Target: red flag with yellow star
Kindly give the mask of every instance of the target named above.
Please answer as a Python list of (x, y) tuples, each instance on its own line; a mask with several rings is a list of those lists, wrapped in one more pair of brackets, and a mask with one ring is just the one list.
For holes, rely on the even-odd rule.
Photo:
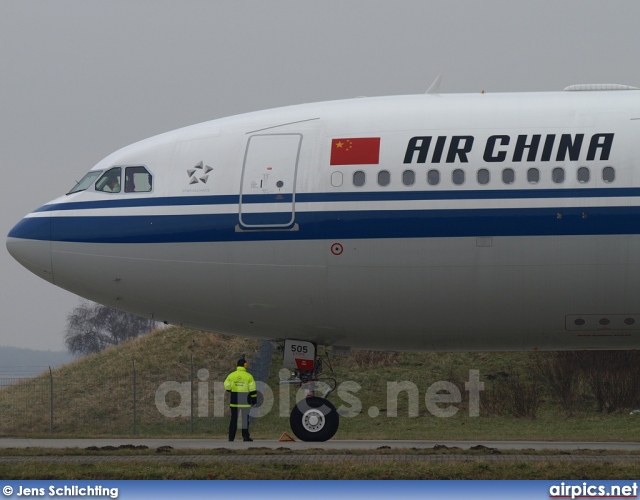
[(369, 138), (357, 138), (333, 139), (331, 145), (331, 152), (330, 165), (350, 165), (373, 164), (379, 164), (380, 137), (371, 137)]

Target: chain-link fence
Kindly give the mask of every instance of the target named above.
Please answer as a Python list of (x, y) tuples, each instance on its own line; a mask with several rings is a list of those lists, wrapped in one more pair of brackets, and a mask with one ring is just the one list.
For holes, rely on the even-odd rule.
[(20, 432), (19, 427), (25, 430), (31, 428), (40, 427), (42, 431), (51, 430), (52, 426), (51, 409), (52, 409), (51, 370), (45, 367), (30, 367), (30, 371), (13, 368), (0, 372), (0, 433), (13, 434)]
[[(8, 436), (48, 434), (81, 436), (154, 435), (166, 436), (191, 434), (221, 436), (226, 434), (228, 427), (228, 411), (223, 382), (227, 366), (217, 371), (203, 367), (191, 356), (190, 362), (178, 364), (159, 370), (141, 362), (132, 362), (129, 370), (108, 373), (89, 369), (83, 377), (69, 376), (64, 369), (54, 370), (46, 367), (37, 375), (0, 369), (0, 436)], [(256, 368), (264, 378), (269, 374), (270, 354), (267, 347)]]

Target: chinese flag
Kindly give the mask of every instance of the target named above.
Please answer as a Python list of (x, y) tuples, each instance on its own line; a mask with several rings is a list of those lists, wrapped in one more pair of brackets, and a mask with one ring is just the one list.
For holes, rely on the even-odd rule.
[(380, 138), (378, 137), (370, 138), (357, 138), (333, 139), (331, 145), (331, 152), (330, 165), (350, 165), (373, 164), (379, 164)]

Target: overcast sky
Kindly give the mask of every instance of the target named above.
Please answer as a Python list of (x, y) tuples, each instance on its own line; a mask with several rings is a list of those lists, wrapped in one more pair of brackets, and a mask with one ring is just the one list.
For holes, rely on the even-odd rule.
[[(576, 83), (618, 83), (640, 86), (638, 39), (639, 1), (548, 0), (347, 1), (259, 0), (255, 1), (135, 0), (0, 0), (0, 186), (1, 192), (0, 233), (5, 235), (26, 213), (65, 192), (104, 156), (132, 142), (186, 125), (248, 111), (300, 103), (353, 97), (423, 93), (440, 73), (444, 75), (441, 92), (555, 91)], [(0, 249), (0, 345), (62, 350), (66, 315), (78, 304), (79, 298), (36, 277), (12, 259), (3, 245)]]

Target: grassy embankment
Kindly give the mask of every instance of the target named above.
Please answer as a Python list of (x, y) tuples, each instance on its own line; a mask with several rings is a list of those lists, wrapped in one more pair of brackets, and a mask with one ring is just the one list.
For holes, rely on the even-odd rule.
[[(220, 385), (240, 354), (246, 353), (250, 359), (258, 346), (255, 341), (172, 327), (99, 354), (87, 357), (54, 371), (54, 433), (49, 432), (50, 407), (48, 375), (0, 390), (0, 436), (16, 436), (133, 437), (133, 362), (136, 362), (136, 430), (138, 436), (181, 437), (225, 437), (229, 412), (219, 398), (225, 394)], [(525, 381), (530, 365), (540, 353), (428, 353), (370, 354), (356, 351), (348, 358), (332, 358), (334, 372), (330, 374), (340, 383), (351, 381), (351, 400), (332, 393), (330, 400), (350, 416), (343, 416), (336, 439), (535, 440), (566, 441), (634, 441), (640, 438), (639, 425), (640, 415), (630, 415), (628, 410), (608, 414), (597, 412), (594, 401), (584, 397), (569, 414), (541, 387), (540, 404), (535, 417), (515, 418), (506, 411), (496, 411), (495, 379), (522, 372)], [(252, 435), (258, 439), (277, 439), (283, 431), (289, 431), (288, 416), (294, 398), (292, 389), (278, 384), (279, 354), (275, 353), (268, 385), (275, 395), (272, 409), (252, 425)], [(459, 411), (448, 419), (435, 416), (427, 409), (425, 398), (429, 386), (438, 381), (450, 381), (460, 389), (461, 402), (453, 404)], [(194, 398), (194, 433), (191, 429), (189, 402), (172, 392), (158, 400), (158, 390), (165, 381), (184, 383), (187, 394), (193, 354), (194, 373), (205, 367), (209, 378), (194, 383), (194, 395), (208, 393), (208, 400)], [(388, 416), (387, 386), (388, 382), (408, 382), (417, 388), (418, 417), (409, 417), (407, 392), (398, 396), (398, 417)], [(480, 393), (480, 417), (469, 416), (469, 395), (464, 386), (469, 377), (469, 370), (478, 370), (486, 389)], [(157, 409), (166, 403), (165, 408), (179, 407), (186, 416), (166, 417)], [(359, 400), (363, 411), (354, 414), (354, 397)], [(381, 411), (377, 417), (370, 416), (369, 409), (374, 406)], [(215, 416), (222, 408), (225, 416)], [(356, 393), (354, 383), (361, 387)]]

